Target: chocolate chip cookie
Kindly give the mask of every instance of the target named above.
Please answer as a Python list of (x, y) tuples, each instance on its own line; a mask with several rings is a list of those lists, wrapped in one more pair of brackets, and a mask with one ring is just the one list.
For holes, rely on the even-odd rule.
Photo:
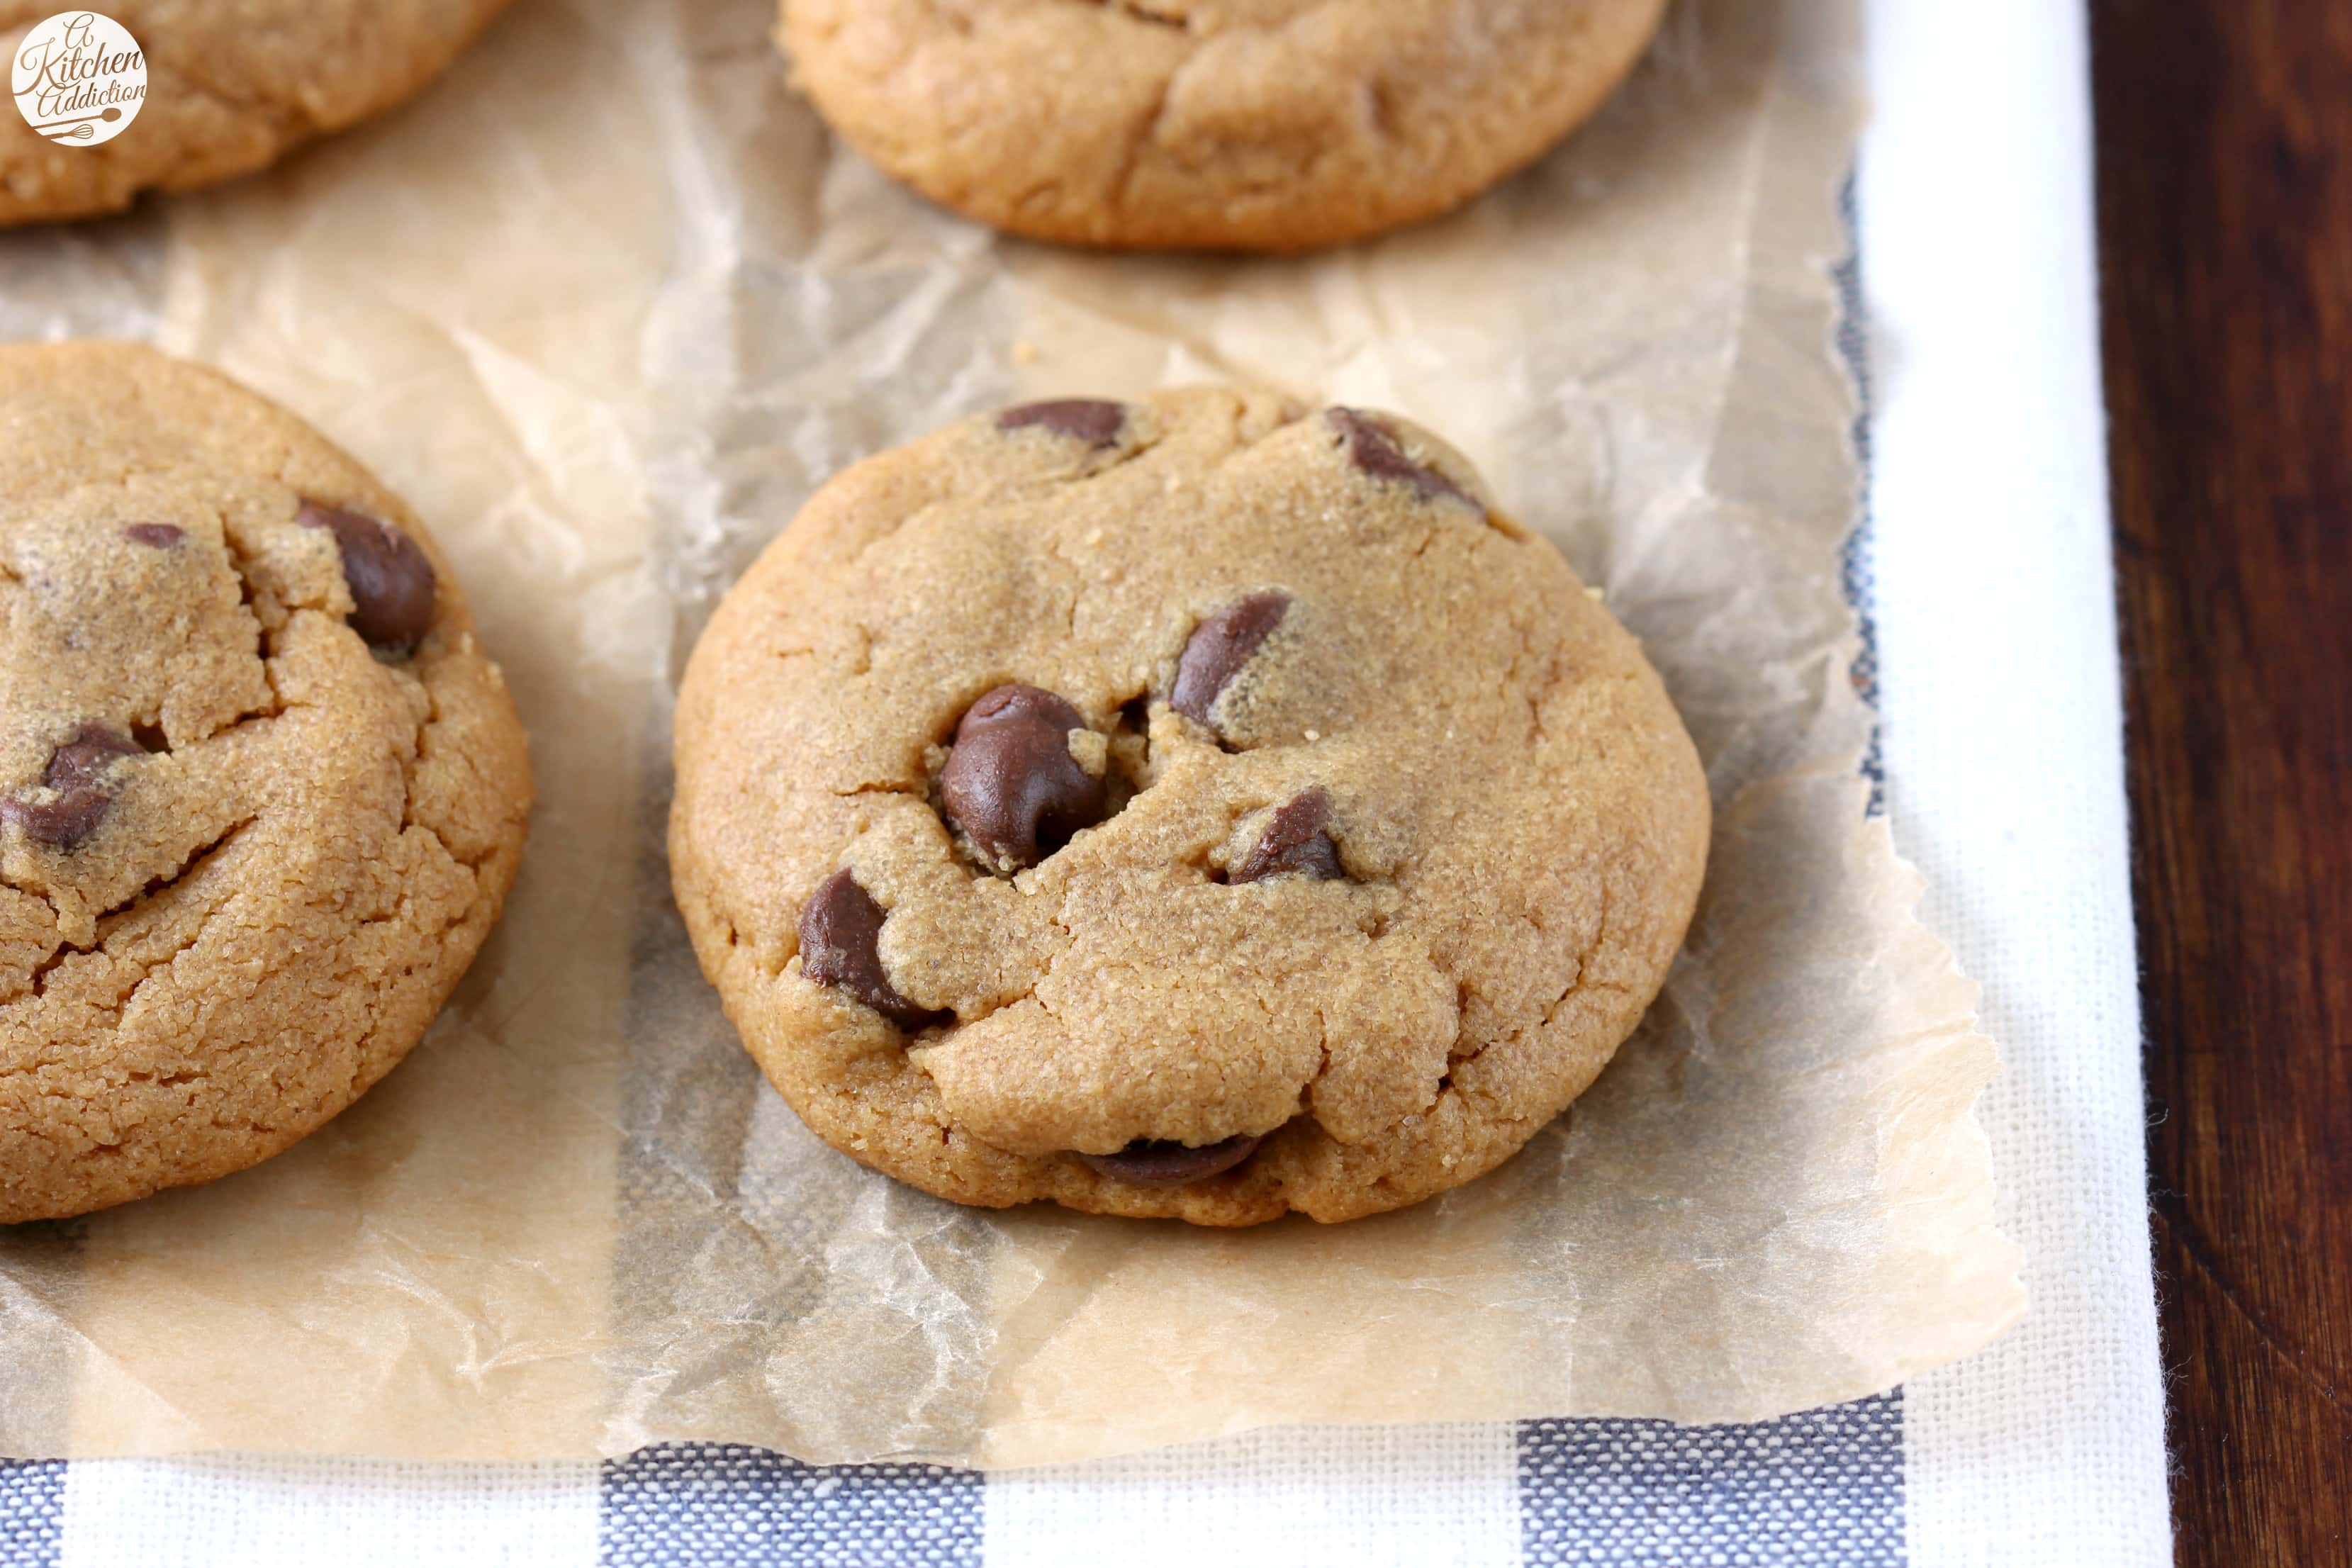
[[(110, 141), (93, 145), (50, 142), (14, 112), (0, 110), (0, 226), (121, 211), (145, 189), (187, 190), (258, 170), (296, 146), (383, 112), (418, 93), (509, 2), (500, 0), (248, 0), (231, 5), (173, 0), (117, 0), (98, 9), (124, 26), (144, 53), (148, 88), (133, 123)], [(65, 8), (50, 0), (0, 0), (0, 49), (13, 61), (27, 28)]]
[(798, 84), (846, 140), (926, 195), (991, 225), (1044, 239), (1101, 246), (1292, 250), (1360, 237), (1444, 213), (1531, 161), (1590, 116), (1645, 49), (1665, 0), (782, 0), (781, 36)]
[(1474, 1178), (1504, 1160), (1589, 1085), (1654, 997), (1692, 914), (1706, 851), (1709, 796), (1692, 743), (1636, 643), (1580, 586), (1557, 550), (1500, 512), (1457, 455), (1402, 420), (1356, 409), (1298, 410), (1272, 396), (1193, 389), (1135, 404), (1056, 401), (972, 419), (850, 468), (824, 487), (725, 599), (696, 649), (679, 697), (670, 838), (675, 889), (704, 968), (763, 1072), (818, 1134), (866, 1163), (950, 1199), (998, 1206), (1046, 1197), (1078, 1209), (1241, 1226), (1297, 1210), (1331, 1221), (1397, 1207)]
[(499, 670), (478, 648), (462, 593), (431, 539), (402, 502), (303, 423), (218, 374), (130, 344), (0, 347), (0, 1222), (68, 1215), (239, 1170), (284, 1149), (346, 1107), (416, 1044), (496, 920), (520, 855), (530, 790), (523, 734)]

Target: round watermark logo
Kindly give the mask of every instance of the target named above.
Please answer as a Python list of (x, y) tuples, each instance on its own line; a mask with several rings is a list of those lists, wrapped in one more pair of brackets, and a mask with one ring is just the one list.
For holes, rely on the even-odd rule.
[(138, 43), (119, 22), (86, 10), (56, 14), (32, 26), (17, 47), (12, 64), (12, 88), (18, 110), (36, 132), (67, 146), (89, 146), (109, 141), (128, 128), (142, 106), (147, 86), (146, 62)]

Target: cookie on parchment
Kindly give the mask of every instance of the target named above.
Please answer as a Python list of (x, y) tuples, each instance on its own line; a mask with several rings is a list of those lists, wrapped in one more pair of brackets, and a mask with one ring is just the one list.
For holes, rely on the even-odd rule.
[(351, 1103), (416, 1044), (496, 920), (517, 868), (531, 793), (523, 735), (499, 671), (478, 647), (464, 597), (429, 536), (398, 499), (300, 421), (220, 375), (138, 346), (89, 342), (0, 348), (0, 1223), (71, 1215), (238, 1171), (286, 1148)]
[(1665, 6), (1657, 0), (783, 0), (780, 36), (797, 83), (839, 132), (888, 172), (933, 199), (989, 224), (1033, 237), (1095, 246), (1289, 251), (1359, 238), (1444, 213), (1533, 160), (1591, 116), (1643, 52)]
[(823, 489), (727, 596), (696, 648), (678, 700), (673, 883), (704, 968), (763, 1072), (820, 1136), (869, 1165), (953, 1200), (996, 1206), (1049, 1198), (1079, 1209), (1239, 1226), (1297, 1210), (1331, 1221), (1397, 1207), (1471, 1179), (1504, 1160), (1589, 1085), (1653, 1000), (1693, 913), (1709, 837), (1709, 796), (1691, 741), (1633, 639), (1584, 592), (1557, 550), (1497, 511), (1459, 457), (1402, 420), (1341, 408), (1306, 413), (1270, 396), (1195, 389), (1134, 405), (1059, 401), (974, 418), (851, 468)]
[[(125, 209), (143, 190), (191, 190), (263, 168), (294, 147), (373, 117), (405, 101), (431, 83), (509, 0), (110, 0), (91, 9), (121, 24), (143, 55), (146, 91), (131, 123), (103, 142), (51, 142), (12, 110), (0, 105), (0, 226), (100, 215)], [(52, 0), (0, 0), (0, 51), (16, 62), (28, 29), (68, 8)]]

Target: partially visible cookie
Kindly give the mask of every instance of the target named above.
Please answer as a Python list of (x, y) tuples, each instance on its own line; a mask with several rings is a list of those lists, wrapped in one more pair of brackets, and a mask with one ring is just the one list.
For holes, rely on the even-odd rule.
[(89, 342), (0, 348), (0, 1223), (72, 1215), (236, 1171), (286, 1148), (352, 1102), (417, 1043), (494, 922), (517, 868), (531, 794), (524, 738), (500, 673), (478, 647), (463, 594), (428, 533), (399, 500), (305, 424), (220, 375), (138, 346)]
[(1648, 46), (1666, 0), (783, 0), (780, 36), (798, 83), (846, 140), (926, 195), (984, 222), (1037, 238), (1104, 247), (1294, 250), (1359, 238), (1444, 213), (1537, 157), (1594, 112)]
[(867, 1164), (950, 1199), (996, 1206), (1045, 1198), (1084, 1210), (1239, 1226), (1297, 1210), (1330, 1221), (1391, 1209), (1468, 1181), (1506, 1159), (1591, 1083), (1654, 997), (1691, 918), (1706, 854), (1709, 795), (1693, 745), (1635, 641), (1583, 591), (1558, 551), (1498, 512), (1459, 457), (1401, 419), (1339, 407), (1309, 414), (1266, 396), (1195, 389), (1134, 405), (1061, 400), (977, 417), (850, 468), (825, 486), (727, 596), (695, 650), (678, 700), (673, 884), (704, 968), (763, 1072), (818, 1134)]
[[(121, 211), (146, 189), (178, 191), (207, 185), (267, 166), (289, 149), (382, 113), (421, 91), (506, 5), (508, 0), (116, 0), (99, 9), (128, 28), (145, 56), (148, 90), (134, 121), (112, 140), (94, 145), (48, 142), (12, 110), (0, 110), (0, 226)], [(0, 47), (12, 60), (27, 28), (63, 8), (52, 0), (0, 0)]]

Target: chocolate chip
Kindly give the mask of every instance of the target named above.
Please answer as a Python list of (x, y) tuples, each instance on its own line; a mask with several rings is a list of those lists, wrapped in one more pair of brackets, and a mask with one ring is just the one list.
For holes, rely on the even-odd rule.
[(305, 500), (296, 520), (301, 526), (329, 530), (338, 543), (343, 575), (355, 605), (349, 623), (373, 648), (404, 655), (412, 652), (432, 624), (435, 608), (435, 571), (421, 547), (396, 528), (372, 517)]
[(1327, 416), (1347, 440), (1352, 466), (1369, 477), (1409, 484), (1423, 502), (1448, 496), (1484, 511), (1484, 505), (1454, 481), (1434, 468), (1412, 461), (1393, 431), (1374, 418), (1354, 409), (1337, 407), (1327, 410)]
[(1034, 866), (1080, 830), (1103, 819), (1107, 804), (1104, 781), (1087, 773), (1070, 753), (1068, 734), (1085, 727), (1083, 717), (1064, 698), (1034, 686), (1009, 683), (986, 692), (963, 715), (940, 780), (940, 797), (947, 813), (984, 858), (1003, 870)]
[(63, 793), (51, 802), (30, 802), (13, 796), (0, 800), (0, 818), (19, 825), (29, 838), (59, 850), (71, 851), (95, 829), (110, 799), (102, 790), (81, 789)]
[(112, 796), (106, 781), (106, 770), (117, 758), (144, 754), (135, 741), (91, 722), (81, 727), (70, 740), (54, 750), (45, 768), (43, 784), (58, 793), (54, 801), (32, 802), (15, 796), (0, 799), (0, 817), (19, 825), (30, 838), (62, 851), (73, 849), (96, 828)]
[(997, 428), (1006, 432), (1036, 426), (1068, 437), (1083, 440), (1098, 448), (1117, 445), (1129, 413), (1125, 404), (1101, 400), (1068, 399), (1032, 403), (1005, 409), (996, 416)]
[(1327, 830), (1330, 816), (1328, 796), (1321, 787), (1307, 790), (1275, 812), (1264, 834), (1243, 864), (1230, 878), (1232, 884), (1244, 884), (1283, 875), (1301, 874), (1318, 880), (1344, 879), (1346, 874), (1339, 862), (1336, 846)]
[(905, 999), (890, 984), (878, 954), (878, 937), (887, 916), (848, 869), (836, 872), (820, 885), (800, 916), (799, 938), (803, 976), (817, 984), (839, 988), (903, 1029), (912, 1030), (943, 1016)]
[(1263, 1140), (1259, 1135), (1238, 1135), (1197, 1149), (1174, 1142), (1138, 1141), (1109, 1155), (1078, 1154), (1078, 1158), (1098, 1174), (1131, 1184), (1151, 1187), (1176, 1187), (1226, 1172), (1246, 1161)]
[(54, 751), (45, 771), (44, 784), (61, 790), (101, 786), (106, 769), (116, 758), (141, 754), (141, 748), (131, 739), (97, 723), (86, 723), (68, 741)]
[(1212, 723), (1211, 711), (1219, 696), (1281, 622), (1292, 602), (1287, 595), (1275, 589), (1253, 594), (1223, 608), (1201, 624), (1190, 637), (1181, 657), (1171, 703), (1178, 711), (1204, 723)]
[(169, 549), (180, 543), (186, 536), (184, 531), (174, 525), (156, 523), (134, 523), (124, 526), (122, 532), (131, 542), (156, 549)]

